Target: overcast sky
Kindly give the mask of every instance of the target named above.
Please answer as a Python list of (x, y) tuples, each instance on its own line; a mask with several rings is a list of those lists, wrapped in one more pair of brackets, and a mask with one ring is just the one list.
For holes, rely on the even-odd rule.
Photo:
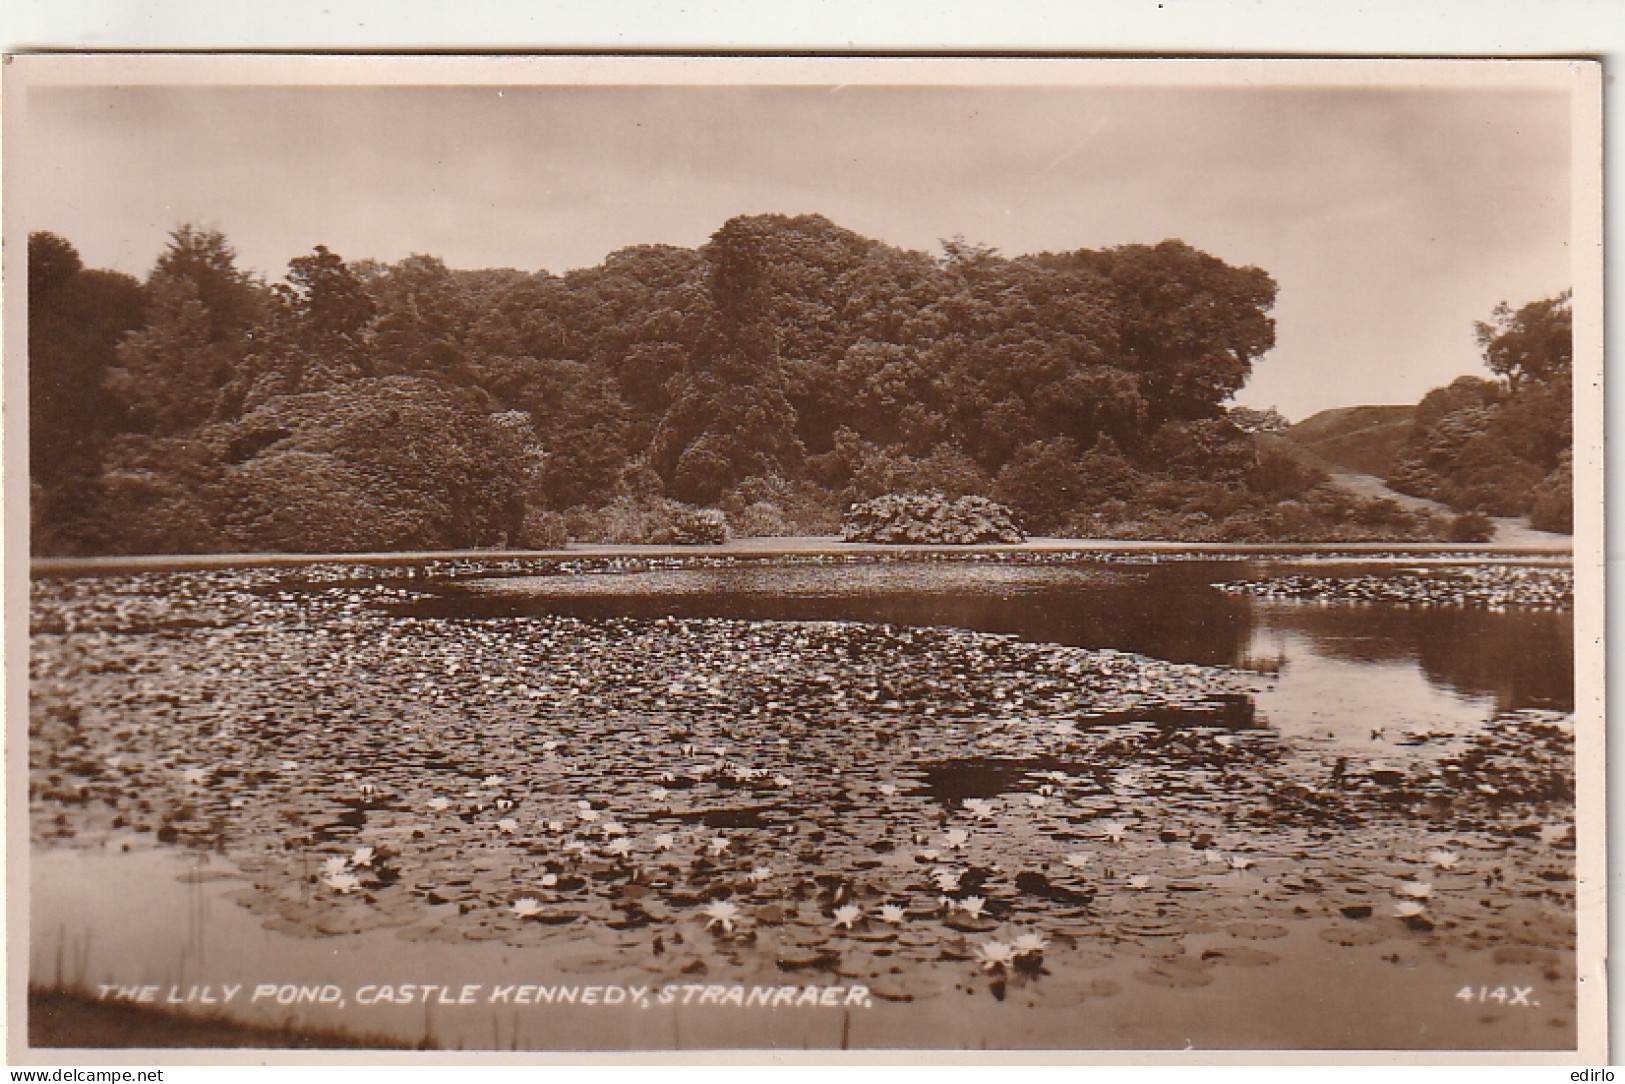
[(290, 259), (322, 243), (349, 259), (431, 253), (453, 266), (570, 270), (638, 242), (699, 246), (731, 215), (819, 213), (866, 236), (924, 251), (957, 234), (1013, 254), (1182, 239), (1233, 264), (1261, 266), (1278, 281), (1277, 345), (1258, 366), (1240, 402), (1276, 406), (1295, 420), (1332, 405), (1407, 402), (1465, 372), (1482, 372), (1472, 329), (1503, 298), (1517, 305), (1570, 287), (1570, 100), (1561, 90), (1233, 87), (56, 87), (29, 87), (23, 134), (6, 147), (21, 184), (8, 190), (8, 212), (74, 242), (87, 264), (145, 276), (170, 230), (183, 221), (222, 230), (246, 266), (277, 280)]

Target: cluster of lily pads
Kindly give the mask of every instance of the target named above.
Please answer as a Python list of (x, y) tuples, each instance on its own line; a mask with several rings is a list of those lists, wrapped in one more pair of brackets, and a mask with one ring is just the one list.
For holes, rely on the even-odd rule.
[(1245, 594), (1268, 599), (1301, 599), (1322, 601), (1395, 603), (1407, 605), (1475, 607), (1497, 610), (1510, 608), (1556, 610), (1573, 608), (1573, 570), (1545, 565), (1492, 564), (1431, 569), (1386, 575), (1334, 576), (1293, 575), (1262, 580), (1241, 580), (1213, 583), (1213, 587), (1229, 594)]
[[(1532, 740), (1541, 757), (1527, 771), (1573, 777), (1558, 721), (1509, 720), (1476, 745), (1411, 749), (1398, 786), (1351, 769), (1333, 784), (1306, 786), (1299, 752), (1250, 717), (1250, 674), (956, 630), (851, 623), (553, 617), (470, 620), (400, 616), (426, 574), (420, 569), (316, 566), (35, 580), (31, 605), (30, 813), (38, 845), (84, 845), (134, 837), (225, 852), (251, 881), (239, 900), (276, 930), (316, 937), (392, 926), (406, 939), (492, 940), (523, 946), (563, 937), (600, 941), (677, 973), (824, 970), (857, 976), (885, 996), (916, 997), (929, 966), (961, 966), (996, 983), (1054, 981), (1055, 955), (1166, 940), (1192, 909), (1251, 938), (1316, 893), (1306, 860), (1329, 849), (1317, 834), (1347, 815), (1369, 831), (1347, 845), (1348, 868), (1394, 898), (1390, 919), (1420, 930), (1476, 921), (1476, 902), (1424, 877), (1428, 869), (1480, 876), (1479, 853), (1496, 856), (1520, 889), (1547, 900), (1555, 882), (1505, 858), (1507, 846), (1534, 848), (1573, 815), (1563, 788), (1515, 781), (1511, 769)], [(1500, 820), (1465, 826), (1432, 819), (1428, 779), (1447, 792), (1494, 778), (1505, 793)], [(1146, 982), (1197, 985), (1217, 963), (1268, 962), (1239, 949), (1144, 971)], [(1335, 923), (1372, 917), (1370, 906), (1345, 893), (1322, 904)], [(1420, 850), (1380, 842), (1421, 832), (1433, 845)]]

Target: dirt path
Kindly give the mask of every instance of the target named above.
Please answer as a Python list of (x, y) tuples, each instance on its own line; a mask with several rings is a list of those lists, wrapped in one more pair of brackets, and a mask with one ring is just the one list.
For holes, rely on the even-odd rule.
[[(1402, 493), (1388, 487), (1376, 476), (1359, 472), (1333, 471), (1332, 481), (1366, 499), (1388, 498), (1395, 501), (1408, 511), (1428, 513), (1454, 517), (1457, 513), (1442, 503)], [(1496, 547), (1525, 547), (1538, 548), (1572, 544), (1570, 536), (1537, 530), (1531, 527), (1527, 517), (1491, 517), (1495, 525), (1495, 534), (1490, 544)]]

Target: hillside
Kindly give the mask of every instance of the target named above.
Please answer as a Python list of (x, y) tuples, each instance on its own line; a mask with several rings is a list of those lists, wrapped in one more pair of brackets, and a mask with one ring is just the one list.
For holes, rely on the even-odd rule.
[(1327, 464), (1381, 477), (1387, 476), (1397, 453), (1409, 436), (1416, 407), (1404, 405), (1335, 408), (1322, 411), (1288, 429), (1284, 435)]

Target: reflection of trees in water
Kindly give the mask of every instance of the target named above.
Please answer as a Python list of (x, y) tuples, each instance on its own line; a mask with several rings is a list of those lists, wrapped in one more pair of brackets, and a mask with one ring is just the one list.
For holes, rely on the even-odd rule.
[(1257, 617), (1264, 626), (1296, 632), (1309, 637), (1322, 655), (1346, 660), (1379, 662), (1416, 661), (1431, 682), (1473, 695), (1493, 695), (1500, 711), (1539, 706), (1571, 711), (1574, 707), (1572, 614), (1561, 612), (1502, 612), (1444, 607), (1407, 609), (1389, 605), (1259, 604)]

